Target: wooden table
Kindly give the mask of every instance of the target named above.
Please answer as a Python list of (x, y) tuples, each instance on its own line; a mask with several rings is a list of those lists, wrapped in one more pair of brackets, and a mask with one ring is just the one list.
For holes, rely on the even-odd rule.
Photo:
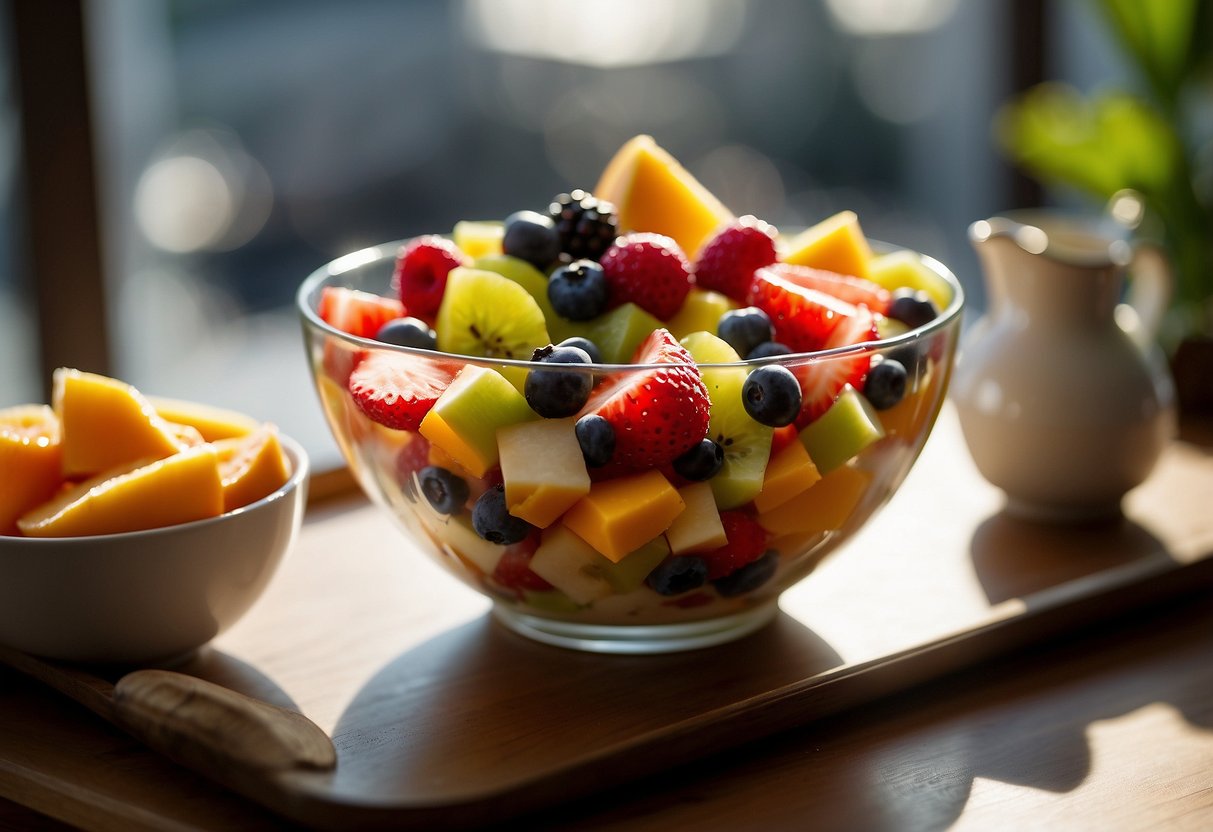
[[(566, 803), (549, 801), (525, 820), (535, 829), (1213, 829), (1213, 596), (1208, 589), (1213, 536), (1213, 458), (1209, 444), (1178, 442), (1151, 481), (1130, 496), (1124, 523), (1075, 529), (1031, 526), (1001, 514), (998, 494), (972, 470), (951, 411), (946, 411), (908, 485), (857, 539), (784, 597), (784, 613), (768, 630), (730, 646), (665, 658), (591, 657), (525, 642), (487, 619), (487, 604), (412, 551), (389, 521), (357, 497), (321, 501), (311, 510), (299, 543), (265, 596), (243, 621), (184, 669), (305, 713), (335, 738), (345, 776), (376, 777), (375, 769), (396, 767), (402, 790), (428, 777), (427, 790), (450, 788), (460, 753), (484, 763), (485, 747), (497, 754), (479, 777), (537, 766), (553, 737), (591, 737), (638, 709), (658, 725), (816, 673), (840, 676), (839, 694), (802, 700), (798, 726), (745, 744), (747, 725), (768, 732), (773, 722), (734, 720), (725, 751)], [(91, 829), (289, 829), (289, 821), (149, 753), (74, 705), (7, 671), (0, 671), (0, 820), (0, 829), (57, 828), (56, 818)], [(637, 700), (616, 711), (593, 697), (605, 667), (617, 667), (670, 701)], [(846, 670), (872, 661), (893, 695), (857, 695)], [(403, 744), (440, 750), (443, 732), (453, 737), (453, 758), (417, 758), (411, 771), (397, 757)], [(663, 679), (727, 679), (693, 695)], [(1114, 574), (1132, 576), (1118, 593), (1097, 593)], [(880, 656), (909, 647), (912, 655), (900, 665), (881, 664)], [(1166, 580), (1168, 558), (1181, 565), (1178, 582)], [(586, 678), (579, 683), (551, 679), (573, 670)], [(744, 667), (744, 679), (722, 674), (721, 667)], [(889, 666), (908, 668), (902, 681), (887, 672)], [(556, 700), (562, 690), (586, 704)], [(509, 716), (529, 727), (513, 734)]]

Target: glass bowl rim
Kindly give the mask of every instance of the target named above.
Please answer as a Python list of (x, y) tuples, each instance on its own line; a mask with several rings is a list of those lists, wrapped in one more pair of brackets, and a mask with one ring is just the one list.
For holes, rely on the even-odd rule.
[[(305, 325), (361, 349), (377, 349), (430, 359), (453, 360), (481, 366), (530, 368), (549, 366), (529, 359), (475, 356), (402, 346), (345, 333), (323, 320), (310, 302), (310, 298), (330, 279), (365, 266), (395, 258), (401, 247), (422, 234), (411, 237), (370, 246), (340, 256), (314, 270), (301, 284), (296, 293), (296, 304)], [(736, 368), (788, 363), (805, 364), (826, 361), (839, 357), (873, 353), (916, 342), (946, 329), (959, 319), (964, 303), (963, 287), (952, 271), (939, 260), (911, 249), (871, 239), (872, 248), (882, 254), (908, 250), (937, 276), (942, 278), (953, 292), (947, 307), (932, 321), (894, 336), (829, 349), (785, 354), (734, 362), (694, 363), (698, 368)], [(561, 365), (561, 369), (615, 373), (648, 370), (660, 365), (625, 363), (590, 363), (592, 364)], [(664, 366), (680, 366), (673, 363)]]

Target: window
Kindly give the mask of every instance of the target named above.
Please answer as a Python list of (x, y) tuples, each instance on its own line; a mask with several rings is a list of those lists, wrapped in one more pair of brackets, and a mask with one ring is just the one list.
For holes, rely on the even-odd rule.
[[(979, 308), (982, 292), (965, 227), (1015, 201), (1014, 177), (989, 140), (989, 119), (1015, 85), (1037, 80), (1041, 69), (1015, 39), (1043, 8), (1037, 3), (965, 3), (958, 0), (820, 0), (620, 0), (595, 8), (549, 0), (264, 0), (255, 4), (210, 0), (84, 2), (104, 273), (104, 325), (112, 372), (150, 393), (208, 401), (270, 419), (310, 447), (320, 468), (338, 462), (307, 374), (293, 302), (294, 290), (312, 269), (359, 246), (452, 227), (461, 218), (501, 218), (516, 209), (541, 207), (560, 190), (591, 186), (607, 157), (634, 132), (651, 132), (738, 213), (754, 213), (786, 229), (810, 223), (844, 207), (856, 209), (869, 235), (930, 253), (954, 268)], [(28, 400), (41, 379), (30, 287), (21, 285), (12, 236), (0, 236), (0, 321), (7, 348), (0, 363), (3, 403)], [(6, 94), (0, 116), (0, 187), (10, 219), (14, 213), (15, 107)], [(1082, 16), (1065, 10), (1060, 34), (1091, 49)]]

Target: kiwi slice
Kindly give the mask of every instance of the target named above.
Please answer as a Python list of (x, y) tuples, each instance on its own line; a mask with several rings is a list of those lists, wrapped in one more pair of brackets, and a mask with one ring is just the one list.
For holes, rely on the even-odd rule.
[(529, 360), (535, 349), (550, 343), (543, 312), (534, 299), (522, 286), (494, 272), (458, 266), (448, 274), (446, 287), (436, 320), (437, 346), (440, 351), (453, 354)]
[[(736, 508), (749, 502), (761, 491), (769, 458), (774, 429), (754, 421), (745, 411), (742, 398), (742, 388), (749, 372), (743, 367), (704, 368), (701, 372), (712, 405), (707, 436), (723, 446), (725, 459), (722, 468), (709, 482), (718, 507), (722, 510)], [(705, 331), (688, 334), (681, 342), (698, 364), (735, 362), (740, 360), (735, 350), (720, 338)]]
[(529, 263), (519, 258), (504, 254), (494, 253), (475, 258), (473, 268), (497, 273), (519, 285), (531, 295), (543, 313), (547, 329), (553, 343), (557, 343), (574, 334), (574, 324), (558, 315), (552, 307), (547, 293), (548, 277)]

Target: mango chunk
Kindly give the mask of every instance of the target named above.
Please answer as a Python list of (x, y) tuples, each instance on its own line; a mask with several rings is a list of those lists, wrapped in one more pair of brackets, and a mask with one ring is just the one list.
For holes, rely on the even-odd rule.
[(160, 459), (176, 453), (185, 447), (166, 420), (158, 414), (148, 400), (132, 386), (115, 379), (71, 369), (62, 368), (55, 371), (53, 377), (53, 408), (60, 421), (62, 436), (62, 464), (65, 477), (86, 477), (140, 460)]
[(834, 470), (809, 488), (773, 509), (758, 515), (758, 523), (775, 535), (836, 530), (845, 524), (868, 489), (872, 474), (848, 465)]
[(869, 262), (873, 256), (870, 246), (859, 225), (858, 218), (854, 211), (842, 211), (803, 231), (788, 242), (784, 262), (865, 278), (869, 277)]
[(223, 512), (223, 493), (216, 451), (212, 445), (204, 444), (158, 460), (129, 465), (125, 468), (101, 474), (68, 489), (18, 519), (17, 524), (23, 534), (34, 537), (62, 537), (107, 534), (155, 528), (217, 516)]
[(253, 418), (241, 413), (204, 404), (163, 397), (148, 396), (147, 398), (159, 416), (171, 423), (192, 427), (207, 442), (249, 435), (261, 427), (261, 423)]
[(687, 508), (674, 519), (665, 536), (672, 554), (678, 554), (715, 549), (728, 543), (711, 485), (707, 482), (697, 482), (679, 489), (678, 493)]
[(648, 135), (638, 135), (624, 144), (606, 166), (593, 192), (595, 197), (615, 203), (620, 230), (653, 232), (666, 235), (675, 240), (689, 259), (693, 259), (703, 244), (721, 227), (734, 219), (733, 214), (677, 161)]
[(821, 479), (821, 475), (804, 445), (797, 440), (785, 446), (770, 461), (765, 473), (762, 490), (754, 499), (754, 504), (759, 512), (770, 511), (811, 487)]
[(499, 462), (497, 430), (505, 426), (538, 418), (516, 387), (501, 374), (491, 369), (469, 364), (463, 367), (421, 422), (419, 432), (434, 445), (439, 447), (475, 477), (481, 477)]
[(642, 473), (599, 482), (591, 486), (590, 492), (571, 508), (564, 516), (564, 525), (612, 561), (618, 563), (629, 553), (666, 531), (686, 506), (678, 492), (658, 470), (649, 470)]
[(213, 443), (217, 456), (222, 483), (225, 512), (251, 504), (273, 493), (286, 483), (290, 475), (289, 465), (279, 442), (276, 427), (266, 424), (250, 435), (217, 440)]
[(23, 405), (0, 410), (0, 534), (17, 534), (16, 520), (23, 514), (52, 497), (63, 481), (59, 423), (52, 409), (45, 405)]
[(590, 491), (591, 482), (575, 431), (575, 418), (529, 421), (504, 427), (497, 432), (497, 442), (507, 505), (509, 512), (539, 528), (546, 528)]
[(892, 292), (900, 287), (925, 291), (940, 310), (945, 310), (950, 303), (952, 295), (952, 289), (940, 276), (926, 266), (919, 254), (908, 250), (899, 250), (876, 257), (870, 261), (868, 278)]

